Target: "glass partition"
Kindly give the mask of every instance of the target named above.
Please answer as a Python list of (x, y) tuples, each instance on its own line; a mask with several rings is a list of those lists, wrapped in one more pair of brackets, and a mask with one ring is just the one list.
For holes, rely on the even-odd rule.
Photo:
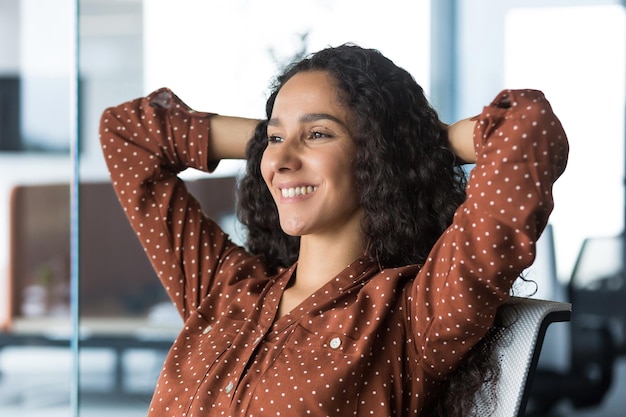
[(74, 361), (70, 346), (72, 331), (70, 312), (71, 278), (70, 227), (70, 183), (73, 165), (70, 154), (75, 128), (72, 94), (75, 90), (74, 75), (76, 71), (74, 29), (76, 20), (74, 2), (65, 0), (3, 0), (0, 4), (0, 196), (0, 363), (0, 416), (42, 415), (42, 410), (51, 415), (71, 415), (71, 401)]

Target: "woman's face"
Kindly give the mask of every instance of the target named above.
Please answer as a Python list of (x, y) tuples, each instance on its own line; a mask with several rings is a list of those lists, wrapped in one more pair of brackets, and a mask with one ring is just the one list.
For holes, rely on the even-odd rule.
[(261, 172), (278, 208), (281, 226), (285, 233), (294, 236), (302, 236), (314, 234), (331, 236), (347, 232), (362, 234), (360, 223), (362, 212), (353, 171), (353, 160), (355, 156), (355, 145), (351, 135), (349, 110), (342, 105), (338, 96), (338, 90), (327, 73), (320, 71), (300, 72), (285, 83), (277, 95), (268, 125), (268, 145), (261, 160)]

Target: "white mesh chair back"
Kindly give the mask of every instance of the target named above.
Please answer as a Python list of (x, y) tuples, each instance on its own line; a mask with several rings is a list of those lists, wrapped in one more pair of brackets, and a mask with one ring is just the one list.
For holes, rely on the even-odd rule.
[[(494, 353), (499, 359), (501, 370), (500, 378), (495, 389), (496, 401), (477, 401), (476, 409), (479, 416), (486, 416), (490, 414), (494, 417), (523, 417), (527, 403), (533, 375), (535, 371), (541, 348), (548, 325), (554, 322), (569, 321), (571, 314), (571, 303), (512, 297), (509, 302), (502, 306), (497, 313), (505, 327), (491, 336), (497, 345)], [(487, 388), (482, 392), (488, 392)]]

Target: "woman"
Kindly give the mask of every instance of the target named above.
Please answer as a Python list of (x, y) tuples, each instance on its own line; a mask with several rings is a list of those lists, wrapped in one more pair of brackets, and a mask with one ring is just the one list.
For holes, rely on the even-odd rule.
[[(533, 261), (536, 241), (547, 222), (552, 206), (551, 186), (566, 166), (567, 142), (561, 126), (540, 91), (503, 91), (479, 116), (444, 127), (411, 76), (376, 51), (347, 45), (324, 50), (290, 67), (279, 79), (267, 103), (267, 120), (261, 122), (192, 111), (167, 88), (105, 111), (101, 123), (101, 142), (117, 194), (158, 275), (186, 322), (166, 359), (150, 408), (150, 416), (398, 415), (429, 415), (448, 380), (491, 326), (497, 307), (507, 301), (512, 281)], [(246, 146), (248, 166), (240, 188), (239, 214), (250, 230), (247, 248), (236, 247), (212, 220), (205, 217), (176, 174), (188, 167), (211, 171), (220, 159), (244, 157)], [(466, 198), (458, 162), (477, 162), (469, 178)]]

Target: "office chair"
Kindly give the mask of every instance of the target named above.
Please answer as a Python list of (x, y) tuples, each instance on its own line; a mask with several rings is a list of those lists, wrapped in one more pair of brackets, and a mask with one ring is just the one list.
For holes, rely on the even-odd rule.
[[(520, 417), (524, 415), (530, 392), (530, 388), (547, 327), (552, 323), (556, 322), (569, 321), (571, 316), (571, 303), (513, 297), (499, 309), (498, 315), (504, 327), (490, 336), (496, 345), (494, 354), (498, 357), (501, 369), (500, 378), (495, 388), (495, 394), (497, 398), (487, 398), (487, 402), (478, 393), (475, 410), (477, 415), (491, 415), (495, 417)], [(490, 391), (485, 387), (483, 394)]]

